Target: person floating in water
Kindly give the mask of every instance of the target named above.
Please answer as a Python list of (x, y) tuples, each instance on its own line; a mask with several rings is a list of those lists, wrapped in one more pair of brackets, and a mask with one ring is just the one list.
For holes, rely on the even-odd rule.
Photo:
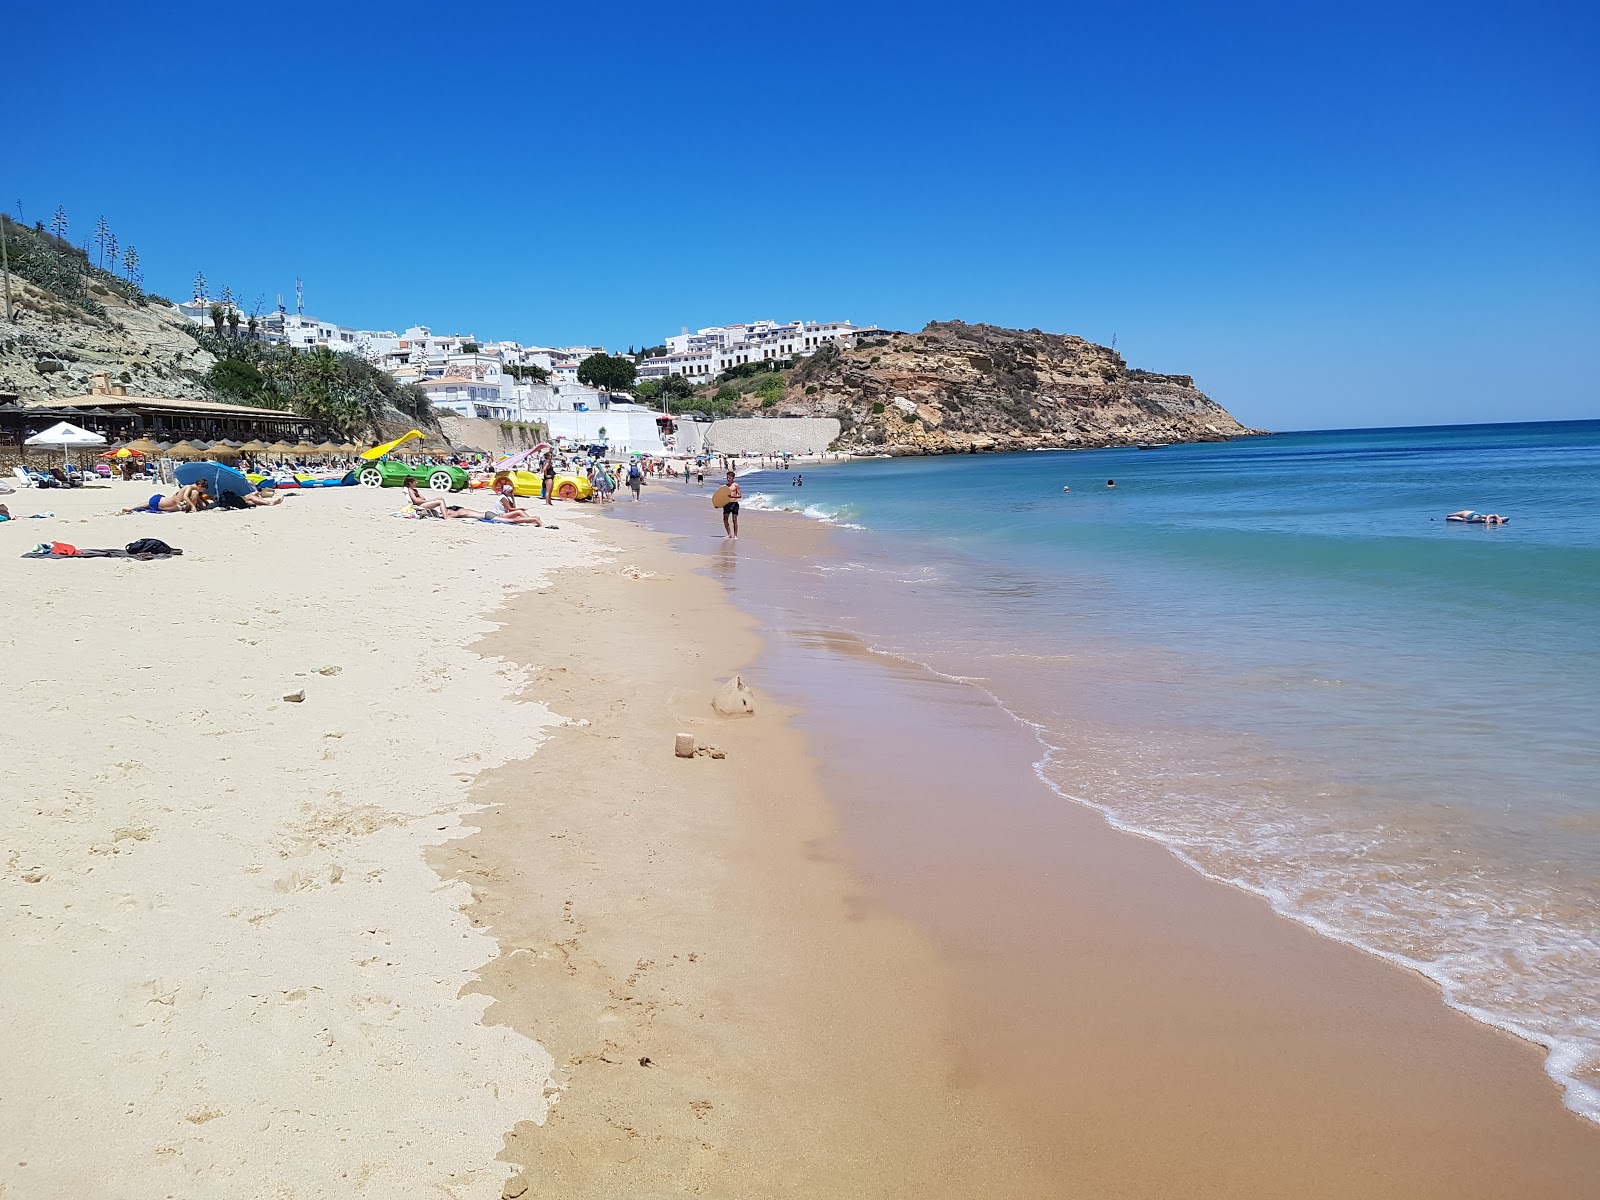
[(1115, 484), (1114, 480), (1108, 479), (1106, 485), (1107, 489), (1115, 489)]

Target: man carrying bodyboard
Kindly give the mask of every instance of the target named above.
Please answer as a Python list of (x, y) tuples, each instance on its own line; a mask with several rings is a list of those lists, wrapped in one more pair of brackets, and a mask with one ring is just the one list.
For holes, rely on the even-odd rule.
[(726, 484), (716, 489), (712, 497), (713, 506), (722, 510), (725, 537), (729, 539), (738, 539), (740, 501), (742, 497), (742, 491), (736, 480), (735, 473), (730, 469), (726, 474)]

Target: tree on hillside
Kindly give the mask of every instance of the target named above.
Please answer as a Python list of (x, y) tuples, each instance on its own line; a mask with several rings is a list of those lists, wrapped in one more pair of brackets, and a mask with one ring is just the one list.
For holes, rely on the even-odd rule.
[(123, 265), (126, 278), (132, 283), (137, 283), (139, 279), (139, 256), (135, 247), (130, 244), (123, 253)]
[(50, 232), (56, 237), (64, 240), (68, 227), (68, 221), (64, 206), (58, 206), (49, 223)]
[(109, 268), (104, 263), (101, 269), (109, 269), (114, 274), (116, 270), (117, 262), (118, 240), (113, 233), (108, 232), (104, 248), (105, 261), (109, 264)]
[(197, 271), (192, 284), (193, 300), (203, 303), (207, 299), (209, 286), (203, 272)]
[(620, 357), (614, 357), (604, 353), (588, 356), (580, 363), (577, 374), (579, 382), (603, 391), (625, 391), (633, 386), (636, 376), (636, 369), (633, 363)]
[(226, 313), (221, 303), (211, 303), (209, 310), (209, 316), (216, 334), (220, 336)]
[(97, 246), (99, 255), (99, 265), (104, 268), (107, 240), (111, 236), (111, 231), (105, 216), (101, 214), (96, 223), (92, 237), (93, 243)]

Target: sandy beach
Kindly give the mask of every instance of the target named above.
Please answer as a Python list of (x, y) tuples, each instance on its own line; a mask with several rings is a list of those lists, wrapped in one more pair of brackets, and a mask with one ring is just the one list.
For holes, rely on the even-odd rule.
[[(497, 1195), (506, 1170), (494, 1163), (506, 1128), (544, 1118), (551, 1087), (551, 1058), (535, 1041), (479, 1019), (487, 1001), (461, 992), (497, 948), (461, 914), (467, 887), (443, 881), (422, 860), (426, 849), (462, 836), (470, 783), (482, 770), (533, 752), (556, 717), (538, 703), (512, 703), (520, 672), (465, 648), (503, 596), (600, 556), (593, 536), (569, 522), (559, 532), (387, 519), (402, 506), (393, 492), (296, 496), (277, 508), (237, 514), (107, 516), (149, 489), (128, 485), (96, 490), (24, 492), (8, 497), (13, 513), (54, 510), (54, 519), (1, 524), (0, 593), (5, 596), (3, 726), (6, 731), (5, 1077), (0, 1122), (7, 1132), (0, 1186), (6, 1196), (390, 1195), (428, 1190), (465, 1196)], [(152, 535), (186, 551), (174, 561), (29, 561), (16, 556), (38, 539), (109, 548)]]
[[(110, 517), (138, 488), (7, 496), (14, 513), (54, 509), (56, 518), (0, 525), (6, 800), (5, 1043), (0, 1193), (7, 1197), (370, 1196), (1413, 1196), (1582, 1195), (1600, 1167), (1600, 1133), (1563, 1109), (1532, 1048), (1445, 1010), (1424, 981), (1311, 934), (1050, 796), (998, 757), (955, 753), (1006, 731), (924, 679), (896, 679), (838, 638), (784, 636), (729, 603), (729, 584), (825, 549), (813, 522), (762, 513), (736, 550), (707, 539), (689, 546), (593, 508), (558, 507), (558, 531), (399, 520), (400, 494), (341, 488), (249, 514)], [(186, 549), (175, 562), (21, 560), (38, 539), (115, 547), (151, 535)], [(756, 685), (755, 717), (719, 717), (710, 695), (735, 672)], [(1014, 801), (1001, 818), (961, 804), (979, 780)], [(679, 731), (725, 757), (674, 758)], [(652, 484), (644, 508), (676, 499)]]

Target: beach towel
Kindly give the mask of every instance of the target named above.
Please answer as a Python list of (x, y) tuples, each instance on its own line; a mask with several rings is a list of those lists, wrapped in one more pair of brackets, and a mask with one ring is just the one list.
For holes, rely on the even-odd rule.
[[(78, 548), (70, 544), (61, 542), (40, 543), (32, 550), (20, 556), (24, 558), (120, 558), (144, 561), (181, 555), (183, 551), (153, 539), (141, 539), (122, 549), (100, 548)], [(161, 547), (158, 550), (140, 548), (149, 546)]]

